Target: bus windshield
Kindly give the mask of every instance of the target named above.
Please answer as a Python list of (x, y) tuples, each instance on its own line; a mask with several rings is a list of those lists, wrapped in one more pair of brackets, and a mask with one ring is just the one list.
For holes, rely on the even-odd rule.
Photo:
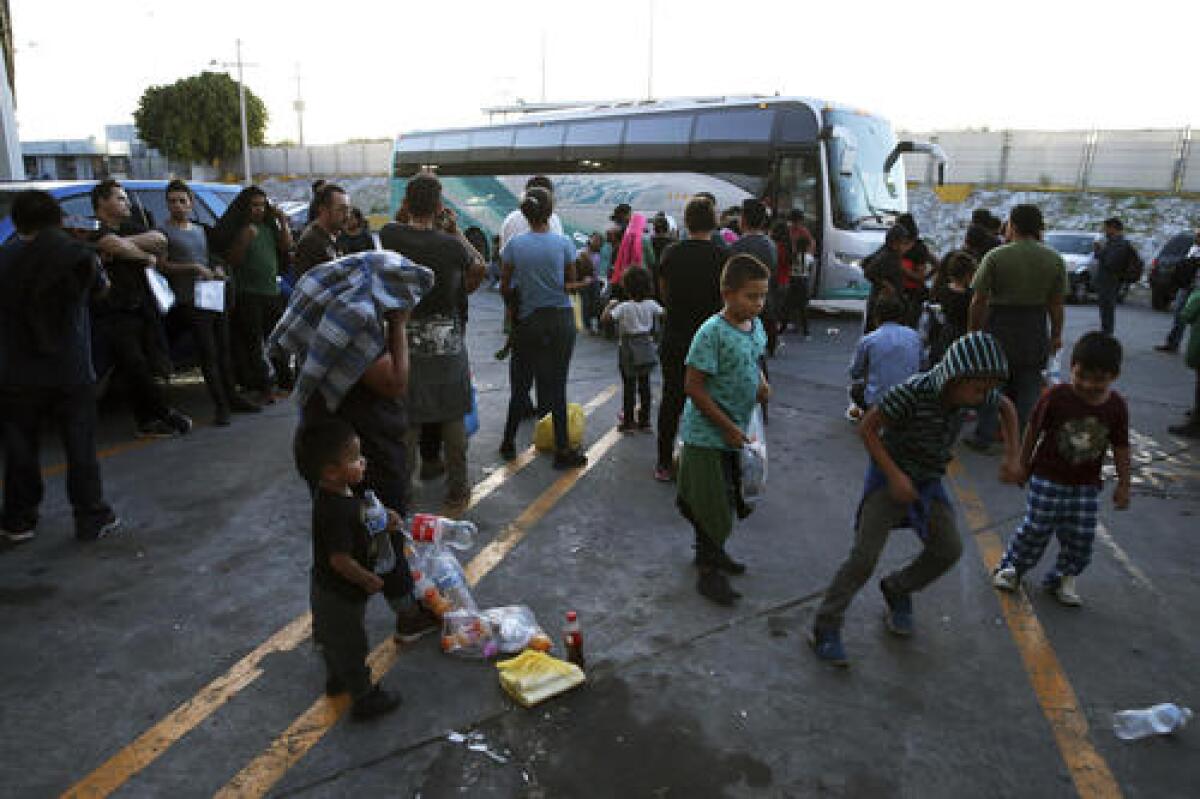
[(888, 226), (896, 215), (907, 210), (905, 175), (903, 159), (898, 159), (889, 173), (884, 173), (882, 166), (896, 144), (896, 138), (888, 123), (878, 118), (845, 111), (826, 111), (826, 123), (835, 127), (835, 136), (829, 143), (830, 174), (834, 200), (833, 221), (838, 228), (848, 229)]

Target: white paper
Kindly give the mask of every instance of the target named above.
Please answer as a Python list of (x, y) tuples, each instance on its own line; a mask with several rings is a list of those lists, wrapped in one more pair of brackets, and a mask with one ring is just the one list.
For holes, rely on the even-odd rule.
[(220, 280), (196, 280), (195, 284), (194, 305), (199, 309), (217, 312), (225, 312), (225, 282)]
[(175, 296), (169, 285), (167, 278), (155, 268), (147, 267), (145, 271), (149, 286), (160, 313), (165, 314), (172, 308), (175, 302)]

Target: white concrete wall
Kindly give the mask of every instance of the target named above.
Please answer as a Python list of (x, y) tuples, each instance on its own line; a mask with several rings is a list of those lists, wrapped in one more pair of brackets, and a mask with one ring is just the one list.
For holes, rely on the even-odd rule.
[(1086, 131), (1045, 132), (1039, 131), (1011, 131), (1006, 176), (1006, 183), (1015, 184), (1068, 186), (1077, 184), (1085, 160), (1088, 135)]
[[(1141, 190), (1160, 192), (1174, 192), (1177, 171), (1183, 170), (1182, 192), (1200, 192), (1200, 133), (1183, 129), (1150, 130), (950, 132), (902, 133), (902, 138), (939, 141), (947, 155), (946, 182), (1015, 186), (1038, 186)], [(914, 155), (904, 157), (910, 179), (929, 182), (929, 158)], [(1185, 135), (1191, 138), (1190, 155), (1184, 164), (1179, 163), (1181, 148)]]
[(14, 103), (4, 59), (0, 57), (0, 180), (24, 180), (25, 176), (22, 154), (15, 115)]
[(251, 163), (253, 174), (318, 176), (327, 175), (387, 175), (390, 171), (392, 146), (388, 141), (358, 144), (320, 145), (301, 148), (251, 148)]

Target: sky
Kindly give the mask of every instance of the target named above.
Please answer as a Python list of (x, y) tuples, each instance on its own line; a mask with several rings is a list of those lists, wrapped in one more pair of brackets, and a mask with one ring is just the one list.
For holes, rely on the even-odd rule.
[(43, 0), (10, 0), (14, 31), (17, 116), (21, 140), (103, 137), (104, 124), (130, 123), (142, 90), (235, 61), (235, 39), (241, 37), (247, 86), (265, 101), (270, 115), (266, 141), (297, 140), (296, 73), (302, 75), (305, 144), (333, 143), (353, 138), (389, 138), (408, 130), (481, 123), (481, 107), (543, 99), (557, 102), (754, 93), (809, 96), (846, 103), (888, 117), (899, 130), (922, 131), (973, 128), (1200, 128), (1200, 94), (1193, 85), (1197, 67), (1193, 33), (1200, 23), (1200, 2), (1140, 0), (1115, 13), (1096, 10), (1100, 4), (1071, 0), (1012, 0), (988, 4), (966, 1), (762, 0), (749, 4), (702, 0), (458, 0), (436, 3), (377, 0), (334, 3), (209, 0), (204, 3), (131, 0), (62, 3)]

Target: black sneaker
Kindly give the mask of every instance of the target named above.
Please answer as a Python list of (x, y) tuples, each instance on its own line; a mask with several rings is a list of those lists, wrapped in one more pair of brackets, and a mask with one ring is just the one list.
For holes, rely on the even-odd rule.
[(138, 438), (149, 438), (162, 439), (175, 437), (179, 435), (179, 430), (164, 419), (157, 419), (142, 424), (137, 427), (134, 435)]
[(370, 692), (354, 701), (351, 711), (351, 718), (356, 721), (364, 721), (384, 715), (397, 709), (401, 703), (400, 696), (389, 692), (378, 686), (374, 686)]
[(229, 426), (231, 423), (231, 413), (229, 409), (225, 407), (220, 407), (215, 410), (213, 421), (213, 425), (220, 427)]
[(32, 540), (35, 536), (35, 527), (18, 527), (14, 525), (12, 528), (6, 527), (0, 527), (0, 537), (14, 544), (24, 543)]
[(263, 410), (262, 406), (252, 401), (241, 394), (233, 393), (230, 397), (230, 408), (233, 412), (244, 413), (258, 413)]
[(710, 566), (701, 567), (701, 572), (698, 580), (697, 589), (699, 593), (717, 604), (728, 607), (733, 605), (735, 599), (741, 598), (741, 594), (731, 587), (726, 576), (714, 567)]
[(554, 469), (563, 470), (584, 467), (587, 463), (587, 456), (577, 450), (565, 450), (555, 454), (553, 465)]
[(101, 518), (94, 526), (76, 531), (76, 540), (83, 542), (93, 542), (119, 532), (121, 525), (121, 521), (114, 511), (109, 511), (107, 515)]
[(163, 420), (180, 434), (185, 435), (190, 432), (193, 426), (193, 422), (191, 418), (174, 409), (169, 409)]
[(411, 643), (430, 633), (440, 629), (440, 621), (434, 614), (422, 605), (414, 603), (411, 609), (397, 613), (395, 637), (401, 643)]
[(506, 461), (514, 461), (517, 455), (515, 443), (510, 441), (501, 442), (499, 449), (499, 453), (502, 459)]

